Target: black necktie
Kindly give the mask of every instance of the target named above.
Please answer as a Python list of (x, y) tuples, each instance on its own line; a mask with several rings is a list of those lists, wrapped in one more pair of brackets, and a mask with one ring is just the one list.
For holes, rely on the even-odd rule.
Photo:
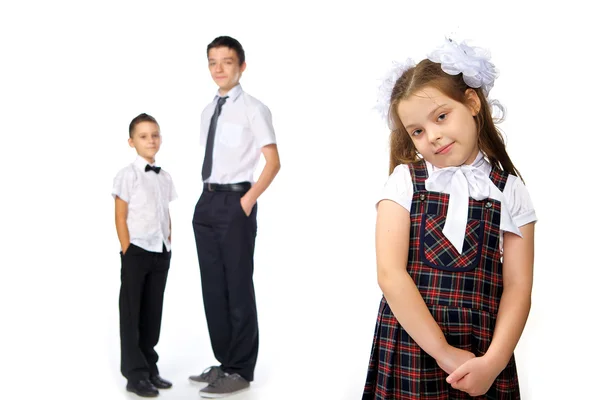
[(213, 152), (217, 121), (220, 115), (222, 107), (228, 97), (219, 97), (215, 110), (211, 119), (207, 140), (203, 165), (202, 170), (202, 178), (204, 182), (210, 177), (212, 169), (213, 159)]
[(151, 170), (158, 174), (160, 172), (161, 168), (162, 167), (150, 166), (148, 163), (145, 168), (145, 172), (147, 172)]

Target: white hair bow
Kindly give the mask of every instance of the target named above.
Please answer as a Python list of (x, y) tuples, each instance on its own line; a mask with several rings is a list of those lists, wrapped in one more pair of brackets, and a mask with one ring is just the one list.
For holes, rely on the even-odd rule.
[(389, 122), (389, 110), (392, 92), (395, 85), (398, 80), (404, 73), (408, 69), (416, 65), (414, 61), (410, 58), (401, 63), (394, 61), (393, 65), (382, 80), (382, 82), (378, 90), (378, 99), (375, 108), (381, 115), (383, 119)]
[[(463, 42), (459, 43), (447, 38), (444, 44), (429, 54), (427, 58), (433, 62), (440, 63), (443, 71), (450, 75), (456, 75), (462, 72), (465, 83), (472, 88), (481, 88), (487, 99), (499, 73), (491, 62), (489, 51), (476, 47), (472, 47)], [(384, 77), (378, 90), (377, 101), (375, 108), (381, 115), (385, 121), (389, 123), (389, 110), (392, 91), (396, 83), (406, 70), (416, 65), (410, 57), (403, 63), (393, 62), (393, 66)], [(488, 98), (488, 101), (492, 107), (493, 111), (498, 110), (501, 114), (497, 117), (501, 119), (505, 110), (499, 102)]]
[(429, 54), (427, 58), (433, 62), (440, 63), (443, 71), (450, 75), (457, 75), (461, 73), (466, 84), (472, 88), (482, 88), (485, 95), (487, 97), (494, 84), (494, 82), (498, 75), (495, 66), (490, 61), (490, 54), (487, 50), (477, 47), (471, 47), (464, 42), (460, 43), (456, 42), (451, 39), (446, 39), (444, 44)]

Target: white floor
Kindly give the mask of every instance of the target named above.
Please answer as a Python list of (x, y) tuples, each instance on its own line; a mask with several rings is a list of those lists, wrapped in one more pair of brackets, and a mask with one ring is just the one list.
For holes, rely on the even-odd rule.
[[(231, 398), (240, 400), (299, 399), (355, 399), (360, 398), (366, 372), (373, 326), (377, 309), (377, 297), (367, 312), (367, 318), (373, 322), (360, 327), (362, 317), (353, 319), (351, 314), (360, 315), (366, 307), (353, 306), (353, 300), (346, 300), (345, 310), (342, 306), (342, 301), (332, 296), (324, 297), (317, 295), (322, 289), (320, 284), (313, 284), (310, 290), (306, 289), (310, 277), (300, 274), (295, 277), (295, 284), (287, 286), (285, 277), (279, 277), (284, 284), (274, 285), (279, 279), (271, 273), (269, 281), (261, 271), (256, 273), (256, 286), (260, 326), (260, 346), (258, 362), (251, 390)], [(201, 299), (199, 279), (190, 280), (178, 287), (178, 292), (170, 290), (166, 301), (161, 342), (158, 347), (161, 358), (159, 364), (161, 375), (174, 383), (174, 388), (161, 392), (161, 399), (182, 399), (199, 398), (198, 390), (204, 386), (189, 382), (188, 375), (200, 373), (205, 367), (215, 364), (207, 333)], [(110, 368), (115, 387), (124, 393), (125, 380), (120, 377), (118, 370), (118, 339), (116, 327), (109, 339)], [(174, 273), (169, 277), (173, 286), (183, 274)], [(131, 394), (122, 394), (128, 398), (137, 396)]]

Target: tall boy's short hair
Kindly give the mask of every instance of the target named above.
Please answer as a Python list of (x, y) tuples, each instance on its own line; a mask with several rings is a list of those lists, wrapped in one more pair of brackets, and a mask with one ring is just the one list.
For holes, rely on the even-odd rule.
[(136, 125), (142, 122), (150, 122), (155, 123), (158, 127), (159, 125), (155, 118), (145, 113), (142, 113), (135, 117), (131, 122), (129, 126), (129, 137), (131, 138), (133, 137), (133, 133)]
[(231, 49), (235, 51), (238, 57), (239, 61), (239, 65), (242, 65), (245, 61), (245, 53), (243, 48), (239, 41), (231, 37), (227, 36), (219, 36), (212, 41), (207, 47), (207, 58), (208, 56), (208, 52), (213, 48), (222, 47), (226, 47)]

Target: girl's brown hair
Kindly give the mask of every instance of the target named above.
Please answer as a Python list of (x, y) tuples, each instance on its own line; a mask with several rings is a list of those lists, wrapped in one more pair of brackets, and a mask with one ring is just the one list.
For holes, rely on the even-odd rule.
[(520, 177), (520, 174), (513, 164), (506, 151), (504, 140), (500, 132), (495, 126), (490, 107), (485, 96), (480, 88), (471, 88), (464, 82), (462, 74), (450, 75), (443, 71), (440, 64), (426, 59), (415, 66), (405, 71), (396, 83), (392, 91), (390, 102), (389, 116), (392, 129), (390, 136), (390, 162), (389, 169), (390, 175), (397, 165), (412, 163), (421, 159), (398, 114), (397, 108), (399, 103), (423, 88), (428, 87), (436, 88), (449, 97), (468, 106), (466, 94), (469, 88), (475, 91), (481, 103), (481, 108), (475, 118), (478, 134), (478, 144), (479, 148), (493, 166)]

